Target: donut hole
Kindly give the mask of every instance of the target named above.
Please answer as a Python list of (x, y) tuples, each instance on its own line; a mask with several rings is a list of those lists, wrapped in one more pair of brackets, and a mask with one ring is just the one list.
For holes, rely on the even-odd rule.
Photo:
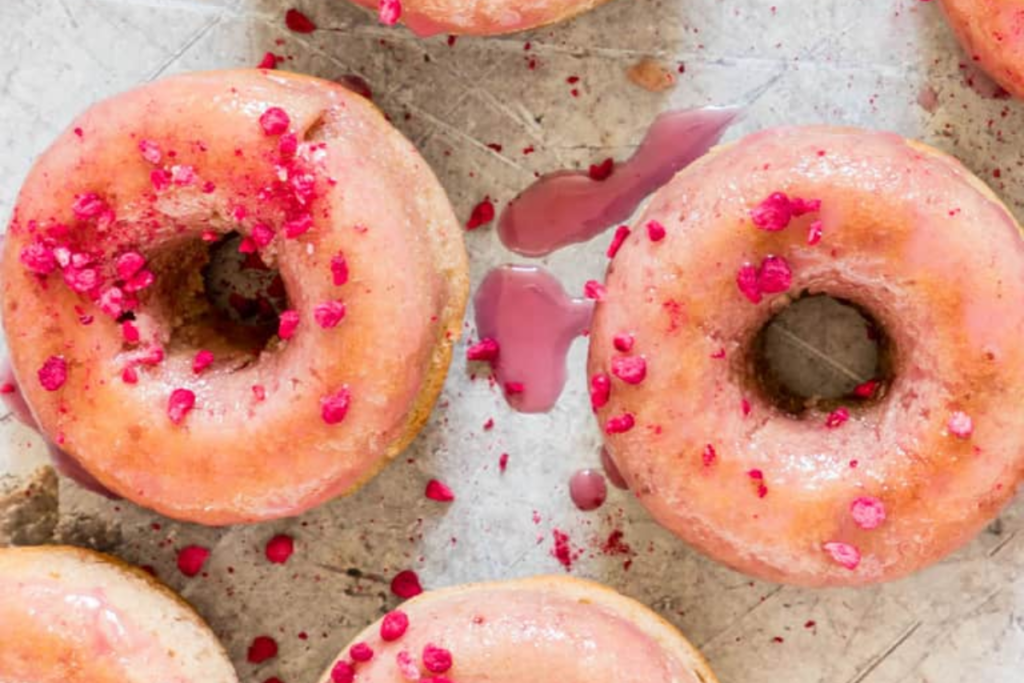
[(243, 237), (232, 231), (213, 242), (194, 240), (151, 259), (151, 264), (158, 276), (155, 300), (149, 308), (171, 327), (166, 353), (194, 355), (200, 348), (212, 351), (219, 365), (240, 369), (250, 364), (276, 343), (280, 313), (289, 307), (284, 284), (279, 273), (264, 262), (257, 253), (243, 254), (239, 250)]
[[(891, 380), (891, 344), (881, 325), (867, 310), (850, 301), (819, 294), (804, 294), (777, 313), (760, 329), (753, 342), (753, 376), (758, 390), (769, 402), (785, 412), (798, 416), (810, 409), (830, 410), (840, 405), (858, 405), (877, 401), (885, 392)], [(873, 387), (865, 383), (876, 382)]]

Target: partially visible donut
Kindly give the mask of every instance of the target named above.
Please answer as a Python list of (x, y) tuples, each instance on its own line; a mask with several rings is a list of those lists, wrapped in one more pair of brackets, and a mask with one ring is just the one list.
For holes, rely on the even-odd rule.
[[(593, 400), (611, 457), (639, 499), (663, 525), (709, 555), (737, 569), (773, 581), (810, 585), (860, 584), (897, 578), (939, 560), (978, 532), (1014, 494), (1024, 471), (1024, 246), (1016, 220), (985, 185), (953, 158), (895, 135), (840, 128), (796, 127), (765, 131), (718, 149), (685, 170), (659, 191), (609, 267), (606, 298), (598, 303), (592, 328), (589, 367)], [(825, 294), (854, 304), (880, 323), (887, 366), (844, 399), (795, 406), (772, 392), (757, 361), (758, 332), (785, 306), (807, 294)]]
[(949, 22), (966, 53), (967, 58), (981, 67), (1001, 86), (1017, 97), (1024, 97), (1024, 3), (1020, 0), (940, 0)]
[[(416, 151), (367, 100), (334, 83), (280, 72), (250, 70), (186, 74), (153, 83), (98, 104), (76, 120), (35, 164), (21, 191), (3, 250), (1, 304), (14, 373), (42, 432), (112, 492), (173, 517), (212, 525), (291, 516), (362, 484), (409, 443), (426, 421), (444, 380), (468, 295), (467, 263), (459, 226), (436, 178)], [(208, 243), (236, 233), (240, 248), (280, 272), (278, 288), (288, 307), (265, 338), (251, 339), (212, 307), (204, 296)]]
[(464, 585), (425, 593), (407, 602), (355, 637), (322, 676), (319, 683), (400, 683), (404, 681), (471, 683), (592, 683), (600, 680), (621, 683), (715, 683), (715, 677), (702, 656), (676, 629), (642, 605), (599, 584), (563, 577), (539, 577), (530, 579)]
[(66, 547), (0, 548), (0, 670), (0, 682), (63, 683), (82, 681), (93, 683), (146, 683), (159, 680), (168, 683), (237, 683), (237, 676), (220, 643), (202, 620), (185, 602), (145, 573), (95, 552)]
[(391, 25), (399, 21), (421, 36), (440, 34), (485, 36), (505, 34), (533, 29), (567, 20), (601, 5), (609, 0), (351, 0), (358, 4), (378, 12), (382, 21)]

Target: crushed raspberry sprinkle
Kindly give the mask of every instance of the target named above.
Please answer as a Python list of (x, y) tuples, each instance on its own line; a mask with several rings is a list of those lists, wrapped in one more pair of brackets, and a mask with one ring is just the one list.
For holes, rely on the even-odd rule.
[(200, 374), (214, 362), (214, 355), (211, 351), (203, 349), (197, 352), (193, 359), (192, 367), (194, 374)]
[(632, 334), (626, 333), (618, 333), (613, 338), (613, 345), (617, 351), (625, 353), (631, 351), (634, 345), (635, 340)]
[(815, 220), (809, 225), (806, 243), (810, 246), (814, 246), (820, 243), (823, 236), (823, 222), (820, 220)]
[(425, 645), (422, 655), (422, 661), (425, 669), (430, 672), (436, 674), (442, 674), (451, 669), (453, 663), (453, 659), (450, 651), (429, 643)]
[(277, 136), (286, 133), (290, 125), (290, 119), (288, 114), (281, 107), (270, 107), (261, 115), (259, 121), (265, 135), (270, 136)]
[(129, 280), (124, 284), (124, 292), (134, 293), (145, 289), (152, 285), (155, 280), (155, 275), (151, 271), (143, 269), (137, 273)]
[(466, 224), (466, 230), (471, 231), (489, 223), (495, 218), (495, 208), (493, 203), (489, 197), (484, 197), (472, 210), (469, 219)]
[(177, 567), (182, 574), (188, 577), (194, 577), (199, 574), (206, 562), (210, 556), (210, 549), (196, 545), (191, 545), (181, 549), (177, 555)]
[(736, 280), (737, 286), (741, 293), (752, 303), (757, 304), (762, 301), (762, 294), (758, 284), (758, 276), (756, 267), (750, 263), (746, 263), (738, 270)]
[(594, 280), (590, 280), (585, 283), (584, 290), (585, 297), (596, 301), (604, 301), (606, 297), (607, 291), (604, 285)]
[(307, 34), (311, 33), (317, 29), (316, 24), (304, 14), (296, 9), (290, 9), (286, 12), (285, 21), (287, 28), (294, 32), (302, 34)]
[(626, 383), (635, 385), (641, 383), (646, 377), (647, 368), (645, 358), (638, 356), (625, 356), (613, 358), (611, 364), (612, 373), (617, 377)]
[(261, 69), (266, 69), (271, 70), (276, 69), (279, 60), (278, 56), (273, 53), (268, 51), (264, 55), (262, 59), (259, 63), (256, 68)]
[(655, 220), (653, 220), (647, 223), (646, 227), (649, 239), (653, 242), (660, 242), (666, 235), (666, 229), (661, 223)]
[(634, 428), (635, 424), (635, 416), (629, 412), (621, 415), (610, 418), (605, 424), (605, 432), (610, 435), (619, 434), (627, 432)]
[(168, 401), (167, 413), (170, 420), (176, 425), (180, 425), (184, 420), (187, 415), (194, 407), (196, 398), (194, 393), (190, 389), (179, 388), (172, 391)]
[(747, 476), (756, 483), (756, 491), (759, 498), (765, 498), (768, 492), (768, 488), (765, 482), (763, 471), (759, 469), (752, 469), (747, 472)]
[(500, 352), (500, 346), (497, 340), (490, 338), (483, 338), (478, 342), (468, 347), (466, 353), (467, 361), (474, 361), (493, 362), (498, 359)]
[(300, 322), (299, 313), (294, 310), (286, 310), (281, 313), (279, 317), (278, 336), (283, 340), (287, 340), (292, 338)]
[(120, 280), (125, 281), (129, 281), (146, 266), (146, 259), (140, 254), (133, 251), (123, 253), (117, 257), (115, 264), (116, 271)]
[(267, 543), (265, 547), (265, 555), (268, 561), (274, 564), (285, 564), (294, 552), (294, 540), (290, 535), (280, 534), (271, 538)]
[(265, 400), (266, 396), (266, 391), (264, 385), (253, 385), (251, 389), (253, 393), (255, 400), (261, 402)]
[(319, 326), (324, 329), (330, 329), (336, 327), (344, 318), (346, 314), (346, 308), (345, 304), (339, 301), (328, 301), (314, 306), (314, 318)]
[(322, 419), (326, 424), (331, 425), (338, 424), (344, 420), (350, 407), (351, 396), (347, 387), (344, 387), (334, 394), (322, 397), (320, 401), (321, 407), (321, 415)]
[(855, 499), (850, 505), (850, 513), (856, 525), (862, 529), (869, 530), (877, 529), (886, 519), (886, 510), (883, 502), (876, 497), (864, 496)]
[(72, 210), (76, 218), (80, 220), (89, 220), (98, 218), (109, 210), (107, 203), (94, 192), (90, 192), (81, 195), (77, 195), (72, 205)]
[(330, 267), (332, 275), (332, 281), (335, 286), (341, 286), (347, 283), (349, 278), (349, 268), (345, 256), (340, 252), (331, 258)]
[(760, 204), (750, 211), (751, 218), (755, 226), (763, 230), (771, 232), (780, 231), (788, 227), (792, 219), (806, 214), (820, 210), (821, 203), (818, 199), (807, 200), (799, 198), (789, 198), (784, 192), (774, 192)]
[(38, 378), (41, 385), (47, 391), (55, 391), (61, 388), (65, 384), (68, 374), (68, 369), (67, 364), (64, 358), (60, 356), (50, 356), (38, 370)]
[(611, 381), (609, 376), (604, 373), (598, 373), (593, 376), (590, 381), (590, 396), (592, 408), (595, 412), (606, 405), (610, 399), (611, 389)]
[(304, 214), (296, 218), (288, 221), (284, 225), (285, 236), (289, 239), (294, 239), (309, 231), (313, 226), (313, 217), (308, 214)]
[(96, 288), (99, 284), (99, 275), (96, 270), (89, 268), (80, 269), (70, 266), (63, 270), (63, 278), (65, 283), (74, 291), (81, 294), (86, 293)]
[(591, 180), (598, 181), (603, 181), (607, 179), (614, 173), (615, 160), (609, 157), (598, 164), (591, 164), (589, 167), (588, 174)]
[(844, 407), (840, 407), (833, 411), (826, 417), (825, 426), (829, 429), (835, 429), (841, 426), (849, 420), (850, 414), (848, 409)]
[(137, 343), (140, 339), (140, 334), (138, 329), (132, 321), (126, 321), (121, 325), (122, 332), (122, 336), (125, 342), (132, 344)]
[(264, 662), (277, 656), (278, 652), (278, 646), (275, 640), (268, 636), (257, 636), (251, 643), (247, 653), (247, 661), (254, 664), (259, 664)]
[(511, 395), (516, 395), (521, 394), (525, 391), (525, 387), (524, 383), (520, 382), (506, 382), (504, 387), (506, 394)]
[(870, 398), (874, 395), (876, 390), (880, 383), (878, 380), (868, 380), (855, 387), (853, 391), (853, 395), (859, 398)]
[(387, 642), (392, 642), (399, 639), (405, 634), (409, 624), (408, 616), (403, 612), (398, 610), (387, 613), (381, 622), (380, 633), (382, 639)]
[(353, 661), (363, 663), (371, 660), (375, 654), (373, 650), (366, 642), (360, 642), (353, 645), (350, 649), (349, 654)]
[(390, 584), (390, 588), (393, 594), (400, 598), (407, 599), (420, 595), (423, 591), (418, 575), (413, 570), (403, 570), (394, 576)]
[(411, 654), (407, 650), (403, 650), (396, 654), (396, 664), (403, 679), (412, 682), (419, 682), (422, 678), (418, 668)]
[(53, 272), (57, 268), (58, 264), (53, 249), (50, 248), (39, 242), (35, 242), (24, 247), (21, 252), (20, 257), (21, 262), (32, 272), (38, 275), (47, 275)]
[(757, 284), (760, 292), (770, 294), (788, 291), (792, 283), (792, 273), (788, 263), (782, 256), (767, 256), (762, 262), (757, 278)]
[(968, 439), (972, 436), (974, 427), (972, 417), (961, 411), (955, 411), (950, 416), (947, 423), (947, 430), (954, 436), (961, 439)]
[(709, 467), (714, 464), (717, 458), (717, 454), (713, 445), (709, 443), (705, 445), (702, 454), (702, 462), (705, 467)]
[(353, 683), (355, 680), (355, 668), (349, 663), (340, 659), (333, 667), (331, 671), (331, 679), (332, 683)]
[(113, 318), (119, 317), (123, 311), (124, 293), (119, 287), (110, 287), (101, 292), (98, 301), (99, 307), (103, 313)]
[(398, 23), (402, 13), (402, 5), (400, 0), (380, 0), (378, 8), (378, 17), (381, 24), (388, 26), (392, 26)]
[(846, 543), (838, 542), (828, 542), (823, 545), (823, 549), (828, 552), (834, 561), (847, 569), (852, 570), (856, 569), (860, 562), (861, 558), (860, 552), (856, 547)]
[(625, 241), (631, 233), (630, 228), (626, 225), (620, 225), (617, 229), (609, 246), (606, 253), (609, 259), (614, 259), (620, 249)]
[(251, 233), (251, 238), (258, 248), (264, 248), (270, 244), (274, 237), (275, 233), (269, 226), (264, 223), (256, 223), (253, 227)]
[(446, 484), (436, 479), (432, 479), (426, 484), (425, 495), (428, 499), (439, 502), (452, 502), (455, 498), (454, 493)]

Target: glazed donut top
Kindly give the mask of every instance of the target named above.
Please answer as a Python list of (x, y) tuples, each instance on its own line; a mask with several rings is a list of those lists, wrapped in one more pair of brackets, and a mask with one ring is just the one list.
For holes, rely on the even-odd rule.
[[(985, 186), (952, 158), (893, 135), (846, 129), (811, 127), (768, 130), (719, 149), (687, 169), (656, 195), (609, 268), (606, 298), (598, 305), (592, 330), (589, 368), (599, 417), (612, 457), (640, 500), (666, 526), (713, 556), (747, 572), (775, 581), (816, 585), (858, 583), (895, 578), (935, 561), (976, 533), (1014, 492), (1024, 467), (1024, 246), (1014, 219)], [(802, 293), (830, 295), (868, 310), (887, 337), (892, 377), (880, 377), (875, 398), (812, 406), (795, 415), (771, 401), (759, 382), (753, 349), (757, 334), (779, 309)], [(776, 193), (807, 201), (786, 229), (758, 229), (753, 217), (769, 209)]]
[[(42, 430), (108, 488), (169, 515), (216, 525), (293, 514), (362, 483), (402, 447), (425, 419), (443, 379), (452, 342), (457, 338), (468, 287), (460, 231), (442, 189), (422, 159), (371, 103), (336, 84), (287, 73), (256, 71), (191, 73), (157, 82), (96, 105), (76, 121), (39, 160), (24, 184), (8, 233), (3, 256), (3, 313), (15, 373)], [(207, 241), (234, 232), (279, 273), (292, 311), (282, 315), (278, 338), (259, 351), (224, 344), (207, 334), (216, 324), (188, 324)]]

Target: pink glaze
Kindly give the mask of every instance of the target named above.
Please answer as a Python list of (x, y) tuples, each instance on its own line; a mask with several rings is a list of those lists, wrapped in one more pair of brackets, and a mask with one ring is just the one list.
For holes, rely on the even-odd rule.
[[(1024, 3), (1020, 0), (940, 0), (949, 22), (966, 52), (966, 68), (970, 71), (976, 64), (983, 69), (1004, 89), (1017, 97), (1024, 97)], [(991, 97), (999, 94), (983, 83), (975, 84), (972, 74), (968, 73), (966, 77), (970, 86), (981, 94)]]
[[(673, 628), (639, 605), (597, 585), (572, 580), (542, 577), (523, 581), (473, 585), (427, 593), (401, 605), (410, 620), (407, 632), (392, 642), (382, 642), (375, 624), (354, 640), (368, 643), (375, 652), (371, 660), (354, 664), (357, 683), (397, 683), (417, 676), (426, 679), (432, 674), (429, 668), (442, 669), (448, 680), (463, 683), (592, 683), (596, 681), (631, 681), (653, 683), (714, 683), (715, 679), (698, 654)], [(450, 655), (450, 669), (444, 656), (439, 663), (431, 651), (439, 647)], [(320, 683), (332, 681), (328, 671)]]
[[(501, 349), (493, 368), (500, 386), (506, 388), (506, 397), (510, 405), (521, 412), (533, 413), (549, 411), (558, 399), (566, 380), (566, 356), (573, 341), (588, 330), (593, 306), (591, 301), (569, 297), (560, 284), (549, 272), (537, 267), (505, 266), (493, 270), (486, 276), (474, 297), (474, 305), (477, 329), (480, 338), (496, 339)], [(511, 384), (516, 390), (507, 390)]]
[[(108, 489), (172, 517), (215, 525), (293, 515), (360, 485), (404, 447), (424, 422), (441, 384), (452, 344), (457, 339), (466, 292), (465, 255), (457, 222), (437, 181), (418, 154), (367, 100), (336, 84), (276, 71), (192, 73), (150, 84), (96, 105), (79, 118), (36, 163), (21, 191), (3, 250), (3, 319), (16, 376), (43, 430)], [(180, 295), (175, 283), (161, 280), (160, 260), (185, 245), (215, 240), (232, 231), (267, 245), (258, 255), (280, 273), (289, 303), (301, 320), (288, 342), (276, 340), (258, 355), (177, 339), (168, 308)], [(120, 282), (122, 305), (134, 309), (139, 342), (125, 340), (119, 321), (101, 309), (101, 294)], [(53, 271), (43, 276), (25, 262), (26, 249), (45, 239), (55, 241)], [(67, 360), (67, 377), (59, 389), (47, 392), (36, 378), (38, 370), (54, 355)], [(345, 301), (345, 319), (329, 330), (315, 323), (314, 307), (336, 299)], [(321, 401), (346, 390), (351, 398), (344, 421), (323, 420)], [(167, 412), (172, 391), (192, 391), (195, 405), (176, 423)], [(258, 120), (273, 105), (287, 112), (290, 134), (275, 119), (267, 132)], [(209, 348), (218, 360), (198, 376), (191, 367), (198, 348)], [(339, 287), (330, 262), (343, 252), (349, 280)], [(135, 251), (157, 272), (133, 262), (117, 270), (117, 258)], [(152, 147), (139, 144), (149, 140), (162, 151), (158, 166)]]
[[(577, 171), (561, 171), (544, 176), (513, 199), (500, 216), (498, 230), (503, 244), (513, 251), (528, 256), (542, 256), (567, 245), (589, 240), (629, 218), (646, 197), (671, 179), (673, 175), (704, 154), (717, 143), (738, 112), (732, 109), (705, 108), (664, 113), (655, 119), (633, 156), (615, 166), (609, 178), (594, 181), (588, 173)], [(659, 226), (653, 226), (654, 241), (660, 240)]]
[[(625, 413), (636, 416), (633, 429), (607, 436), (605, 444), (631, 488), (659, 522), (701, 550), (735, 568), (769, 580), (808, 585), (860, 584), (898, 578), (936, 561), (964, 543), (995, 516), (1016, 490), (1024, 465), (1024, 311), (1024, 248), (1016, 222), (989, 190), (954, 159), (893, 135), (844, 128), (779, 128), (752, 136), (696, 162), (655, 195), (640, 222), (659, 220), (668, 230), (663, 242), (655, 244), (633, 232), (608, 271), (606, 301), (597, 306), (591, 336), (590, 375), (610, 372), (616, 333), (629, 329), (637, 339), (631, 353), (647, 358), (647, 378), (636, 386), (613, 380), (609, 401), (598, 410), (599, 425)], [(859, 304), (880, 322), (893, 346), (893, 378), (874, 400), (850, 399), (840, 420), (825, 423), (837, 406), (808, 409), (799, 417), (783, 412), (764, 396), (750, 370), (753, 336), (791, 297), (803, 292), (828, 294)], [(793, 278), (787, 289), (752, 303), (736, 285), (737, 268), (774, 254), (786, 258)], [(778, 233), (756, 228), (750, 212), (774, 192), (821, 200), (821, 210), (795, 219)], [(823, 237), (818, 245), (807, 245), (807, 227), (815, 220), (824, 221)], [(863, 501), (871, 501), (873, 518), (867, 521)]]
[(598, 470), (584, 469), (574, 473), (570, 479), (569, 486), (570, 496), (575, 506), (583, 511), (594, 511), (603, 505), (607, 497), (607, 488), (605, 478)]
[(527, 30), (565, 20), (598, 6), (608, 0), (485, 0), (399, 0), (351, 0), (356, 3), (374, 11), (381, 23), (389, 25), (399, 21), (420, 37), (427, 37), (445, 33), (456, 35), (495, 35)]

